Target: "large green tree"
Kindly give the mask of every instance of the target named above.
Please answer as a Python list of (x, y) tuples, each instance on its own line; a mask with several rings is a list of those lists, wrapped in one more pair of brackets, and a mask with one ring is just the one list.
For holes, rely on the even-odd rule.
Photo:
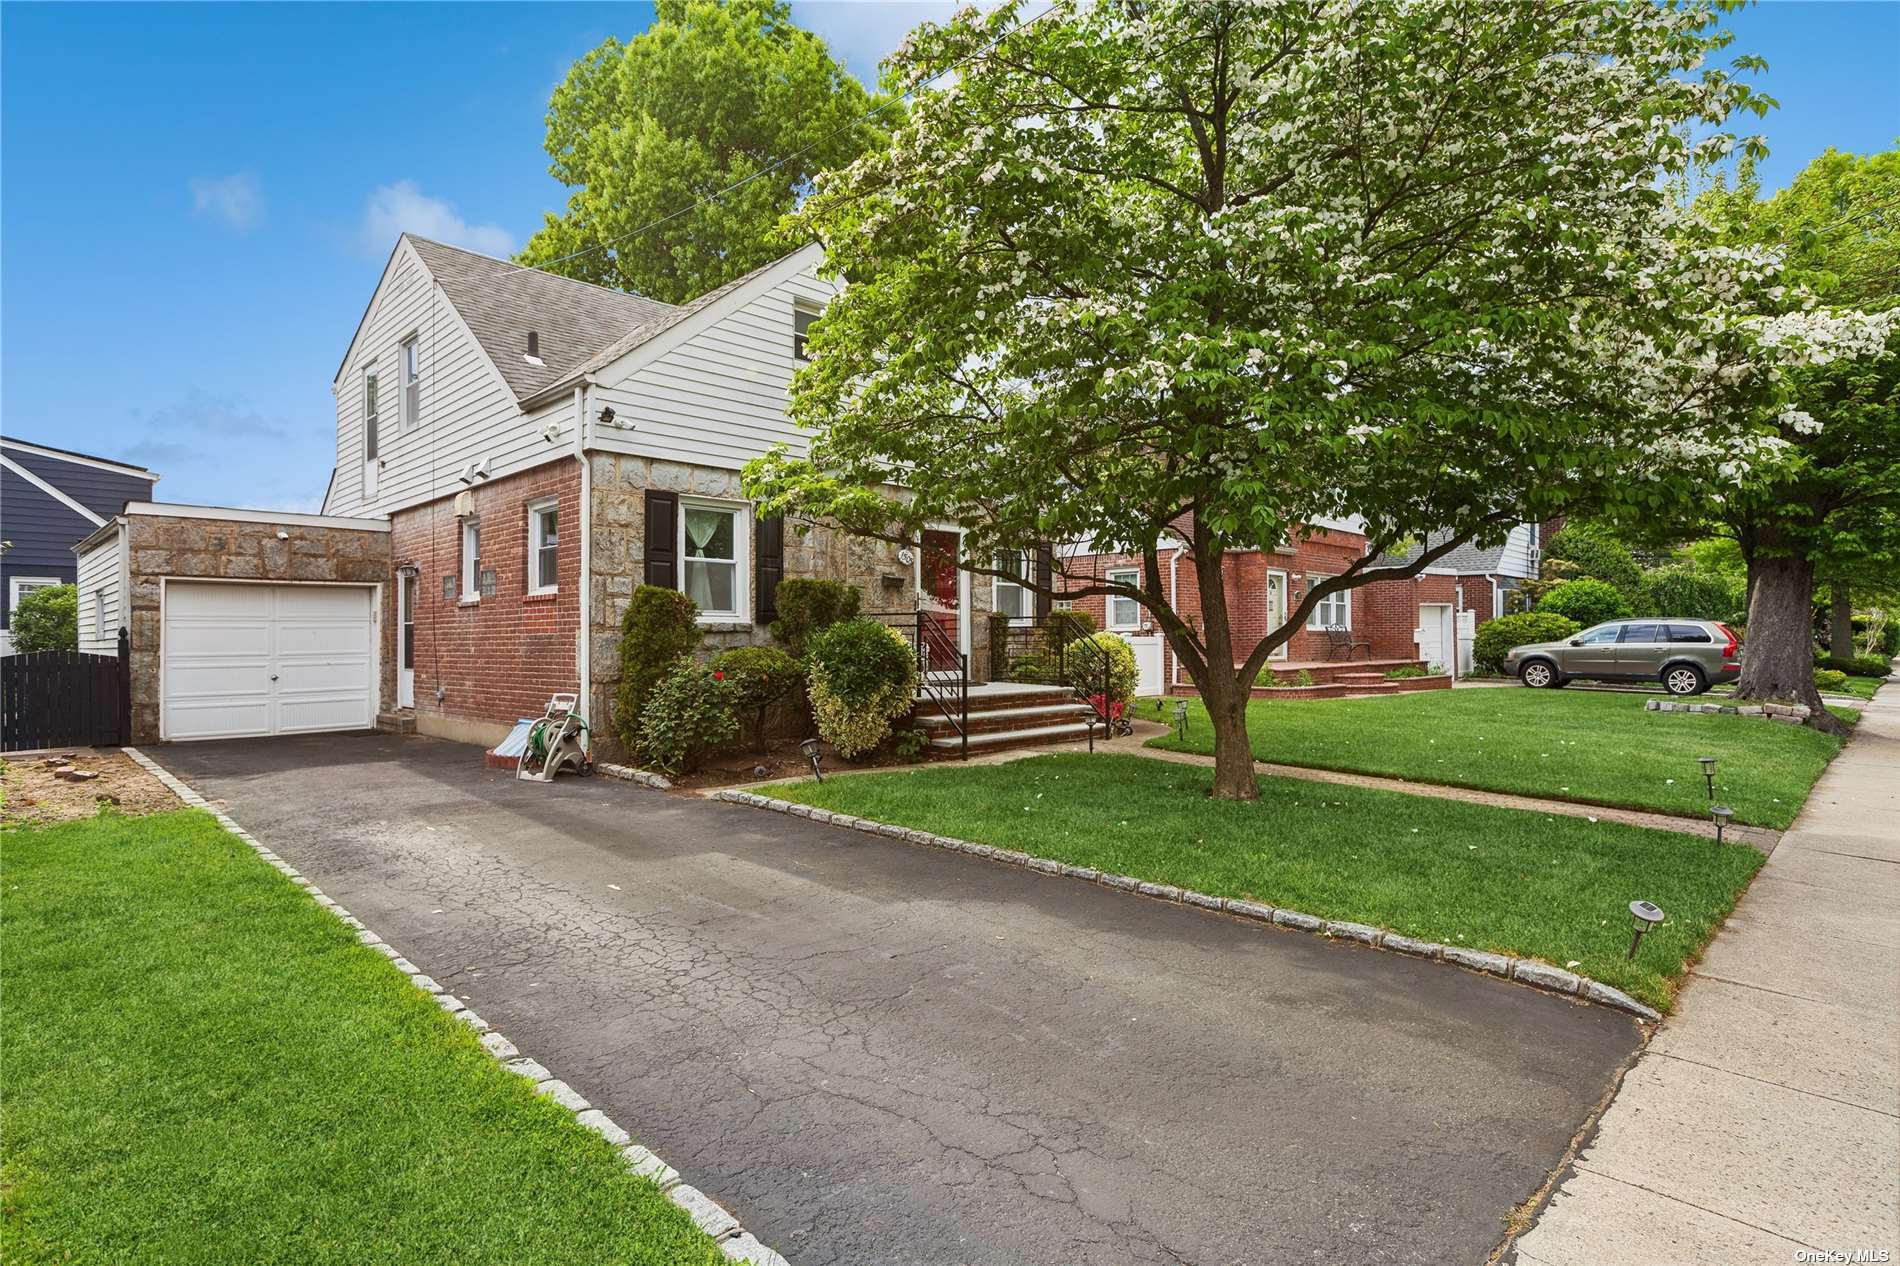
[(865, 118), (878, 103), (830, 54), (821, 38), (794, 25), (784, 0), (660, 0), (654, 24), (626, 43), (611, 38), (575, 63), (549, 105), (546, 143), (553, 176), (572, 190), (564, 214), (552, 215), (517, 257), (522, 263), (675, 303), (697, 297), (785, 252), (771, 232), (810, 184), (814, 172), (843, 165), (882, 142), (894, 106)]
[(1772, 251), (1784, 262), (1786, 287), (1767, 296), (1772, 306), (1761, 322), (1769, 342), (1798, 362), (1788, 372), (1786, 400), (1771, 422), (1776, 456), (1719, 485), (1714, 522), (1738, 543), (1749, 572), (1748, 646), (1737, 695), (1749, 699), (1799, 699), (1814, 709), (1813, 725), (1835, 730), (1812, 684), (1813, 599), (1817, 585), (1829, 590), (1838, 649), (1851, 654), (1851, 586), (1882, 587), (1900, 567), (1900, 331), (1900, 150), (1863, 157), (1829, 151), (1810, 164), (1787, 188), (1764, 200), (1747, 165), (1735, 187), (1720, 187), (1698, 199), (1698, 209), (1722, 225), (1730, 241), (1742, 248)]
[[(1324, 2), (1280, 5), (1154, 0), (1146, 3), (1064, 4), (1027, 23), (1019, 3), (919, 30), (894, 59), (892, 83), (917, 87), (911, 114), (889, 146), (822, 180), (795, 223), (827, 246), (828, 267), (851, 282), (815, 329), (815, 364), (795, 380), (793, 415), (816, 430), (807, 462), (782, 453), (753, 464), (749, 487), (773, 508), (899, 539), (932, 520), (961, 521), (974, 571), (997, 549), (1083, 539), (1145, 560), (1140, 586), (1083, 577), (1079, 593), (1121, 593), (1149, 609), (1208, 705), (1216, 738), (1216, 795), (1257, 796), (1243, 718), (1250, 687), (1267, 661), (1330, 593), (1419, 572), (1465, 541), (1499, 538), (1513, 522), (1595, 509), (1614, 497), (1662, 506), (1689, 482), (1663, 451), (1692, 443), (1745, 463), (1749, 452), (1732, 396), (1759, 390), (1765, 375), (1736, 306), (1767, 268), (1747, 253), (1701, 250), (1699, 223), (1678, 215), (1664, 182), (1733, 149), (1723, 120), (1760, 102), (1733, 74), (1706, 62), (1727, 41), (1709, 4)], [(1305, 592), (1280, 626), (1243, 638), (1222, 584), (1228, 552), (1270, 546), (1314, 521), (1357, 513), (1366, 519), (1368, 554)], [(1193, 620), (1172, 609), (1157, 554), (1167, 531), (1187, 539), (1202, 606)], [(1375, 563), (1398, 542), (1443, 532), (1408, 566)]]

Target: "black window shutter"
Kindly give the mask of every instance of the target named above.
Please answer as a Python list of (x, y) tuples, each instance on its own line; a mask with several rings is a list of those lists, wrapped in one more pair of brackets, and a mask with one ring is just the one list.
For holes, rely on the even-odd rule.
[(674, 493), (648, 489), (645, 494), (645, 583), (671, 589), (679, 589), (678, 570), (678, 497)]
[(1034, 609), (1037, 619), (1048, 617), (1052, 606), (1052, 598), (1048, 590), (1052, 587), (1053, 573), (1052, 550), (1046, 544), (1036, 547), (1034, 580), (1040, 591), (1036, 592)]
[(757, 589), (756, 622), (763, 624), (776, 619), (776, 588), (784, 576), (784, 526), (782, 516), (758, 518), (756, 526), (755, 564)]

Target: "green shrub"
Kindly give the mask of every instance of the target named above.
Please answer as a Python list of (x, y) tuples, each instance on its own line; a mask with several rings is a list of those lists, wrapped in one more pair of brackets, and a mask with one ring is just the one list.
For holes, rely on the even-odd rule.
[(1565, 572), (1566, 578), (1595, 579), (1611, 585), (1628, 600), (1634, 601), (1642, 593), (1642, 573), (1628, 548), (1602, 528), (1587, 524), (1572, 524), (1565, 527), (1551, 538), (1544, 552), (1545, 559), (1570, 565)]
[(772, 705), (793, 695), (804, 684), (805, 670), (800, 661), (777, 647), (749, 646), (727, 650), (714, 658), (712, 665), (715, 675), (721, 677), (733, 709), (752, 718), (752, 736), (755, 750), (764, 751), (766, 746), (766, 715)]
[(788, 647), (793, 655), (804, 657), (815, 636), (841, 621), (855, 618), (859, 612), (860, 594), (856, 588), (837, 580), (810, 578), (794, 578), (781, 581), (774, 592), (778, 616), (770, 625), (773, 636)]
[(1613, 585), (1599, 579), (1579, 579), (1559, 584), (1541, 599), (1535, 613), (1559, 615), (1575, 621), (1584, 627), (1633, 615), (1633, 606), (1629, 599)]
[(642, 585), (635, 588), (621, 623), (620, 676), (615, 702), (615, 725), (622, 742), (637, 752), (648, 695), (681, 657), (690, 655), (702, 642), (698, 606), (682, 592), (658, 586)]
[(850, 619), (832, 625), (812, 639), (809, 650), (810, 695), (818, 733), (848, 760), (872, 750), (890, 734), (891, 722), (913, 708), (917, 683), (915, 657), (911, 643), (895, 630), (870, 619)]
[(1419, 678), (1431, 675), (1426, 668), (1414, 664), (1412, 665), (1405, 665), (1385, 671), (1384, 678), (1391, 680), (1399, 680)]
[(1817, 654), (1816, 668), (1837, 671), (1849, 676), (1884, 678), (1891, 674), (1890, 662), (1877, 655), (1845, 657)]
[(1478, 665), (1494, 672), (1500, 671), (1506, 654), (1515, 647), (1535, 643), (1561, 640), (1572, 636), (1582, 627), (1576, 620), (1557, 614), (1542, 612), (1526, 612), (1499, 617), (1481, 624), (1476, 630), (1473, 643), (1473, 658)]
[(990, 677), (993, 682), (1007, 679), (1011, 675), (1010, 652), (1010, 639), (1011, 619), (1006, 613), (992, 612), (988, 617)]
[(1078, 638), (1067, 645), (1063, 657), (1065, 684), (1079, 688), (1087, 695), (1101, 692), (1103, 659), (1107, 661), (1108, 694), (1111, 701), (1125, 704), (1133, 700), (1139, 680), (1139, 669), (1133, 652), (1125, 640), (1112, 632), (1101, 632)]
[(77, 650), (77, 591), (75, 585), (55, 585), (35, 589), (21, 597), (11, 617), (9, 630), (15, 651), (19, 653), (52, 650)]
[(1720, 576), (1683, 567), (1672, 567), (1648, 573), (1643, 578), (1644, 614), (1721, 621), (1730, 614), (1741, 600), (1741, 594), (1729, 581)]
[(1072, 609), (1050, 610), (1042, 622), (1045, 646), (1052, 655), (1058, 648), (1065, 648), (1077, 639), (1087, 637), (1095, 633), (1097, 626), (1091, 614), (1085, 611)]
[(1059, 683), (1061, 675), (1057, 670), (1055, 657), (1031, 652), (1018, 658), (1014, 662), (1006, 664), (1008, 680), (1018, 683), (1037, 684)]
[(1820, 668), (1816, 668), (1813, 673), (1813, 683), (1818, 689), (1831, 690), (1838, 690), (1844, 688), (1848, 679), (1848, 674), (1842, 671)]
[(676, 660), (669, 672), (649, 691), (640, 719), (639, 748), (648, 764), (668, 774), (689, 772), (705, 752), (732, 742), (738, 732), (729, 688), (710, 666), (685, 658)]

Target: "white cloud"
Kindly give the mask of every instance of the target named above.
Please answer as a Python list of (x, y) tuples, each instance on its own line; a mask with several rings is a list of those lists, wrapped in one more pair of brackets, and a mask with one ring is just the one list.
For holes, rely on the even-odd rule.
[(469, 224), (451, 203), (424, 195), (415, 181), (404, 180), (374, 189), (367, 202), (359, 234), (359, 245), (365, 253), (375, 257), (390, 252), (398, 235), (404, 232), (495, 256), (508, 256), (515, 248), (511, 233), (496, 224)]
[[(872, 4), (848, 0), (795, 0), (792, 6), (793, 22), (823, 37), (832, 54), (868, 87), (877, 87), (879, 63), (900, 45), (912, 29), (924, 22), (944, 23), (970, 0), (917, 0)], [(1000, 0), (978, 0), (976, 7), (988, 11)]]
[(248, 231), (261, 221), (264, 213), (264, 198), (257, 177), (252, 173), (240, 171), (221, 178), (198, 177), (189, 180), (195, 215), (218, 219), (240, 232)]

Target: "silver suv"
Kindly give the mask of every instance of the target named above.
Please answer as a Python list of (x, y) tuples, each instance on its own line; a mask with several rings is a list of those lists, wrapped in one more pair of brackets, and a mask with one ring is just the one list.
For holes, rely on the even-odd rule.
[(1562, 641), (1531, 644), (1514, 648), (1504, 658), (1504, 670), (1517, 676), (1524, 685), (1539, 688), (1562, 687), (1574, 678), (1613, 681), (1658, 681), (1673, 695), (1696, 695), (1717, 683), (1732, 681), (1740, 675), (1740, 642), (1726, 625), (1704, 619), (1656, 618), (1612, 621), (1596, 625)]

